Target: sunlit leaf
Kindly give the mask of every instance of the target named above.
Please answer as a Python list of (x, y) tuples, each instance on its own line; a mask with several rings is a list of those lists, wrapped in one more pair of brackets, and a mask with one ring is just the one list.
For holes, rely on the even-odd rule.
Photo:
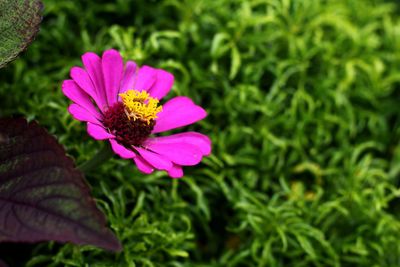
[(231, 65), (229, 77), (231, 79), (235, 78), (235, 77), (239, 70), (241, 63), (241, 57), (239, 52), (236, 46), (233, 46), (231, 50)]

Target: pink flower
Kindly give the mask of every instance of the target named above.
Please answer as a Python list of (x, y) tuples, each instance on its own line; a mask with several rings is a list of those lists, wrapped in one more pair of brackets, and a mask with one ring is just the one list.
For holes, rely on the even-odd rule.
[(211, 143), (209, 137), (196, 132), (186, 132), (164, 136), (156, 137), (155, 134), (192, 124), (206, 117), (207, 112), (187, 97), (179, 96), (171, 99), (161, 106), (159, 102), (170, 90), (175, 79), (172, 74), (161, 69), (157, 69), (147, 66), (138, 67), (134, 61), (127, 61), (124, 67), (124, 61), (117, 50), (106, 50), (101, 57), (91, 52), (86, 53), (81, 57), (85, 68), (73, 67), (70, 72), (71, 80), (63, 81), (62, 90), (64, 95), (74, 102), (68, 109), (69, 113), (76, 119), (87, 123), (87, 130), (90, 136), (97, 140), (109, 140), (113, 151), (124, 159), (132, 159), (140, 171), (147, 174), (152, 173), (154, 169), (165, 170), (172, 178), (178, 178), (183, 176), (182, 166), (189, 166), (198, 164), (204, 156), (209, 155), (211, 151)]

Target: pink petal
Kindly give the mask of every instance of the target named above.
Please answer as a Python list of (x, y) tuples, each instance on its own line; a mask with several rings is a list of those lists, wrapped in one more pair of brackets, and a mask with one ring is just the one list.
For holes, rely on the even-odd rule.
[(87, 128), (88, 134), (97, 140), (103, 140), (113, 138), (115, 138), (115, 136), (109, 133), (106, 129), (99, 125), (95, 124), (93, 124), (89, 122), (88, 124), (87, 122)]
[(137, 67), (136, 63), (132, 61), (128, 61), (126, 64), (124, 75), (124, 76), (121, 83), (121, 87), (119, 93), (123, 93), (128, 90), (133, 89), (135, 78), (136, 80), (136, 75)]
[(152, 133), (157, 133), (166, 131), (191, 124), (205, 118), (207, 114), (205, 110), (199, 106), (195, 105), (191, 99), (187, 97), (180, 96), (172, 99), (163, 105), (163, 109), (157, 116), (156, 123)]
[(160, 100), (161, 99), (166, 95), (167, 95), (171, 88), (174, 82), (174, 76), (170, 73), (166, 71), (161, 69), (157, 69), (156, 72), (157, 77), (155, 83), (148, 91), (151, 96)]
[(157, 76), (157, 70), (153, 68), (145, 65), (140, 68), (135, 79), (133, 89), (140, 91), (144, 90), (146, 91), (150, 89), (156, 80)]
[(146, 145), (150, 143), (160, 143), (164, 144), (169, 143), (184, 143), (191, 144), (195, 146), (200, 150), (202, 155), (209, 155), (211, 152), (211, 141), (207, 136), (200, 133), (194, 132), (183, 132), (185, 133), (180, 133), (167, 136), (151, 138), (147, 139), (146, 144), (145, 142)]
[(102, 66), (104, 81), (108, 104), (110, 106), (117, 102), (117, 98), (120, 87), (123, 74), (123, 60), (121, 56), (118, 51), (112, 49), (104, 52), (102, 58)]
[(65, 80), (62, 85), (62, 90), (65, 96), (69, 98), (69, 99), (82, 107), (86, 109), (91, 113), (98, 119), (102, 119), (102, 116), (93, 104), (88, 94), (83, 91), (73, 80)]
[(202, 153), (195, 145), (184, 143), (167, 143), (151, 142), (146, 143), (147, 149), (157, 153), (158, 154), (164, 156), (176, 164), (188, 166), (197, 164), (201, 161), (202, 157)]
[(106, 94), (103, 77), (102, 66), (102, 62), (100, 58), (97, 54), (91, 52), (87, 52), (89, 53), (85, 53), (82, 57), (82, 60), (85, 68), (94, 86), (94, 89), (98, 97), (99, 103), (99, 108), (100, 106), (103, 110), (108, 106), (106, 100)]
[(136, 156), (136, 154), (132, 151), (126, 148), (122, 145), (121, 145), (114, 139), (110, 139), (111, 146), (114, 152), (122, 158), (127, 159), (135, 158)]
[(96, 117), (87, 110), (84, 108), (76, 104), (71, 104), (68, 108), (69, 113), (76, 119), (82, 121), (90, 122), (96, 124), (101, 125), (100, 121), (96, 119)]
[(71, 77), (83, 91), (84, 91), (94, 100), (101, 111), (102, 111), (106, 108), (105, 107), (103, 103), (105, 103), (104, 99), (101, 98), (101, 96), (98, 96), (94, 86), (88, 74), (84, 69), (77, 67), (73, 67), (70, 72)]
[(163, 156), (139, 147), (134, 147), (143, 158), (145, 160), (151, 165), (158, 169), (164, 170), (168, 170), (172, 167), (172, 163), (170, 160)]
[(142, 156), (138, 155), (133, 159), (137, 167), (142, 173), (149, 174), (153, 172), (154, 170), (154, 169), (147, 161), (142, 158)]
[(183, 177), (184, 174), (181, 166), (174, 164), (173, 163), (173, 167), (169, 170), (168, 171), (169, 176), (172, 178), (179, 178)]

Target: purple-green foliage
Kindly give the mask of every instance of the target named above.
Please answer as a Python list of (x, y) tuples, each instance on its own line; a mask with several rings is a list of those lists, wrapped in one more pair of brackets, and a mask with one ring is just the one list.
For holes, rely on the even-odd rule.
[(77, 244), (86, 244), (95, 245), (110, 250), (116, 251), (121, 250), (121, 245), (111, 231), (105, 227), (106, 221), (104, 215), (98, 210), (94, 201), (90, 195), (89, 188), (85, 181), (82, 173), (75, 168), (72, 160), (65, 155), (65, 151), (57, 142), (54, 137), (49, 134), (35, 122), (27, 123), (26, 119), (0, 119), (0, 242), (24, 242), (29, 243), (43, 241), (71, 242)]

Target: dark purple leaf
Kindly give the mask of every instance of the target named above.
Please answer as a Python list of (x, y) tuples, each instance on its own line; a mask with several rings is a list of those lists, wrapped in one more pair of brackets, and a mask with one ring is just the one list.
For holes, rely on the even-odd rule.
[(75, 169), (72, 160), (65, 155), (65, 151), (57, 141), (35, 122), (28, 123), (23, 119), (0, 119), (0, 242), (6, 241), (17, 242), (32, 242), (52, 240), (62, 242), (72, 242), (78, 244), (90, 244), (114, 251), (120, 250), (122, 246), (110, 230), (105, 227), (106, 222), (104, 216), (97, 208), (89, 193), (89, 189), (84, 180), (82, 173)]
[(38, 31), (42, 16), (41, 14), (43, 7), (42, 3), (38, 0), (0, 0), (0, 68), (16, 57), (32, 42)]

